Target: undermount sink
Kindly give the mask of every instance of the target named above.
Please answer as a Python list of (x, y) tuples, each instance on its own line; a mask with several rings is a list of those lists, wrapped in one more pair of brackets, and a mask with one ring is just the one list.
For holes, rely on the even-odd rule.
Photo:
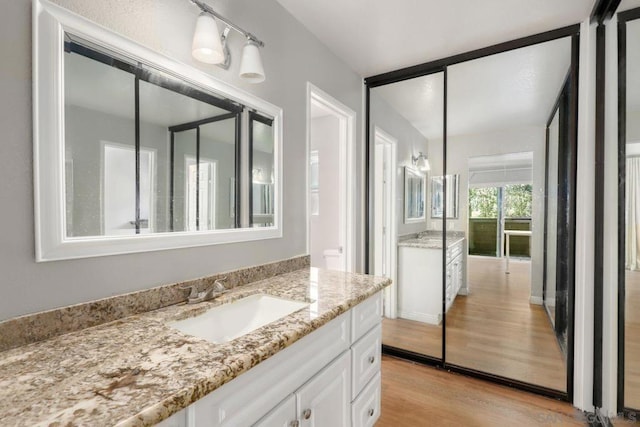
[(202, 338), (214, 343), (225, 343), (255, 330), (265, 325), (297, 311), (309, 305), (309, 303), (289, 300), (262, 294), (257, 294), (240, 299), (233, 302), (215, 307), (199, 315), (182, 320), (168, 323), (168, 325), (184, 333)]

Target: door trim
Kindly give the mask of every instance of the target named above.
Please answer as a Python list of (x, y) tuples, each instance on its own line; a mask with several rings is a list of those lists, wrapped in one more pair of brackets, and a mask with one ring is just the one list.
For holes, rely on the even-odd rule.
[[(387, 250), (390, 257), (388, 261), (389, 268), (388, 273), (388, 277), (392, 279), (392, 284), (385, 289), (385, 293), (384, 316), (391, 318), (396, 318), (397, 308), (397, 251), (396, 247), (397, 237), (397, 211), (394, 202), (397, 196), (397, 174), (395, 173), (397, 166), (397, 139), (392, 136), (380, 128), (376, 126), (374, 128), (374, 145), (388, 145), (390, 149), (390, 164), (387, 165), (389, 172), (389, 182), (387, 188), (389, 188), (389, 194), (386, 198), (388, 202), (389, 211), (389, 215), (385, 222), (388, 231)], [(374, 274), (381, 274), (377, 270)], [(379, 249), (374, 247), (375, 252)]]

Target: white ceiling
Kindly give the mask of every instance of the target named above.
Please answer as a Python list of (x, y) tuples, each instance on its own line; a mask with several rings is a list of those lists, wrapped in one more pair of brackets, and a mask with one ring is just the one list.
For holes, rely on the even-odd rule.
[[(570, 40), (567, 38), (502, 53), (448, 67), (448, 84), (447, 103), (448, 107), (447, 132), (449, 136), (458, 135), (486, 133), (503, 129), (524, 126), (544, 126), (559, 93), (570, 64)], [(371, 89), (374, 96), (380, 96), (429, 140), (443, 138), (443, 74), (439, 73)]]
[(361, 76), (366, 77), (484, 47), (514, 39), (578, 23), (589, 17), (594, 0), (385, 0), (326, 0), (320, 1), (276, 0), (332, 51)]

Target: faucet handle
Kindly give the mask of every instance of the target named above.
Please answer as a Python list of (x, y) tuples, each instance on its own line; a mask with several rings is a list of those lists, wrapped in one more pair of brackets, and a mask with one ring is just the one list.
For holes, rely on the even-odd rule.
[(186, 290), (190, 289), (189, 299), (196, 298), (199, 296), (199, 292), (196, 285), (183, 285), (185, 286), (180, 286), (180, 289), (182, 289)]
[(226, 288), (223, 282), (227, 279), (227, 276), (225, 276), (225, 277), (217, 279), (214, 282), (214, 286), (215, 290), (220, 292), (226, 290)]

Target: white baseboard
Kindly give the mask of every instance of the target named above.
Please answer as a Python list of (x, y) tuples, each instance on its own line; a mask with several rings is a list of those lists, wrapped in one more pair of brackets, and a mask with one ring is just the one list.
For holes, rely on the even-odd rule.
[(543, 300), (542, 297), (534, 296), (530, 296), (530, 304), (541, 305), (543, 304)]
[(435, 325), (439, 325), (442, 318), (441, 314), (432, 314), (417, 312), (398, 310), (398, 317), (406, 319)]
[(459, 289), (457, 294), (460, 295), (466, 296), (469, 295), (469, 292), (467, 287), (463, 288), (461, 288)]

